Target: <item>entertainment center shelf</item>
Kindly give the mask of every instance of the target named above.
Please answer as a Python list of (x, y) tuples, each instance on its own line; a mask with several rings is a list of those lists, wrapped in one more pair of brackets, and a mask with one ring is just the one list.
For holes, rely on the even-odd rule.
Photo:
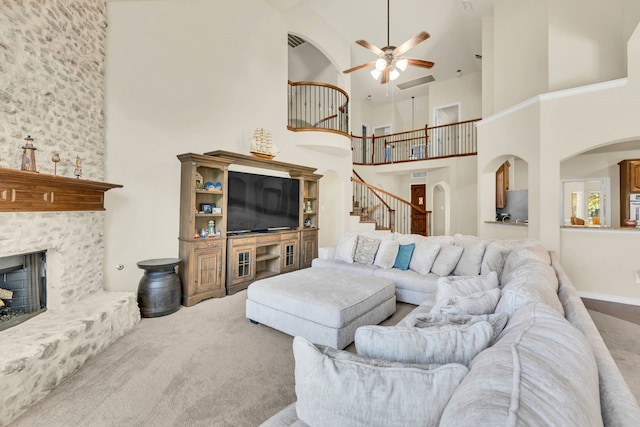
[[(317, 255), (318, 237), (319, 181), (322, 175), (316, 174), (314, 168), (265, 159), (224, 151), (214, 151), (203, 154), (186, 153), (177, 156), (181, 163), (181, 189), (179, 250), (182, 263), (179, 269), (183, 289), (182, 304), (189, 307), (204, 299), (229, 295), (247, 288), (253, 281), (308, 267)], [(229, 166), (235, 164), (285, 172), (298, 184), (290, 187), (290, 193), (270, 188), (262, 195), (262, 199), (277, 200), (275, 206), (288, 205), (289, 218), (298, 218), (297, 223), (289, 221), (285, 229), (266, 231), (238, 233), (228, 232), (229, 218), (236, 224), (231, 230), (239, 230), (238, 218), (234, 216), (234, 206), (242, 203), (242, 192), (233, 186), (229, 187)], [(273, 177), (266, 172), (263, 176), (267, 182), (283, 178)], [(208, 234), (213, 223), (215, 228), (213, 236)], [(259, 222), (265, 222), (265, 214), (261, 214)], [(266, 212), (270, 208), (266, 204), (263, 211), (253, 212)], [(213, 213), (205, 212), (205, 209), (214, 209)], [(230, 206), (229, 197), (235, 204)], [(235, 177), (241, 174), (230, 172)]]

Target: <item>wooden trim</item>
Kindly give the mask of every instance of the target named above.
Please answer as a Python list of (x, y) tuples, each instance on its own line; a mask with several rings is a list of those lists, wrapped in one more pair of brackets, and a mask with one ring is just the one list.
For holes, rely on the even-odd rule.
[(299, 86), (303, 85), (316, 86), (329, 88), (337, 91), (341, 93), (346, 97), (347, 102), (348, 104), (349, 97), (347, 93), (342, 89), (336, 86), (327, 83), (323, 83), (307, 81), (293, 82), (289, 80), (288, 81), (289, 85), (294, 86)]
[(311, 128), (298, 128), (290, 126), (287, 126), (287, 129), (291, 131), (297, 132), (302, 131), (309, 131), (326, 132), (333, 133), (345, 136), (350, 138), (351, 136), (349, 133), (333, 129), (317, 128), (309, 127)]
[(0, 168), (0, 212), (26, 212), (49, 211), (95, 211), (104, 210), (104, 193), (110, 189), (123, 187), (123, 185), (79, 179), (25, 171)]
[(229, 160), (233, 163), (249, 166), (282, 171), (297, 175), (312, 175), (316, 170), (316, 168), (281, 162), (268, 159), (263, 159), (251, 156), (220, 150), (205, 153), (205, 156), (209, 156)]

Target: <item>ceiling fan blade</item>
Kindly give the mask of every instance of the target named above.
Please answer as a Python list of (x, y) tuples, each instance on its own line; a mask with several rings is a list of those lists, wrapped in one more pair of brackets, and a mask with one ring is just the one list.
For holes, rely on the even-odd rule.
[(407, 58), (408, 65), (416, 66), (426, 68), (432, 68), (435, 64), (434, 62), (430, 61), (423, 60), (419, 59)]
[(361, 69), (367, 67), (375, 65), (375, 62), (377, 61), (371, 61), (366, 63), (365, 63), (349, 69), (343, 71), (344, 74), (347, 74)]
[(390, 67), (386, 67), (382, 72), (380, 83), (382, 84), (386, 84), (389, 80), (390, 71)]
[(364, 40), (357, 40), (355, 43), (373, 52), (377, 55), (382, 55), (384, 52), (379, 48)]
[(429, 33), (422, 31), (415, 36), (408, 40), (403, 43), (394, 49), (393, 54), (397, 56), (397, 55), (401, 55), (405, 52), (414, 47), (425, 40), (430, 37)]

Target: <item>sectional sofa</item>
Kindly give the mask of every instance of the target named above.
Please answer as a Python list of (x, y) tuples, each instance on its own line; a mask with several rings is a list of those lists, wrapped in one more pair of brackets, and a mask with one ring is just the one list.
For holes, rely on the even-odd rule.
[(355, 333), (356, 354), (315, 344), (296, 336), (293, 343), (297, 401), (275, 414), (262, 426), (408, 426), (415, 425), (470, 426), (520, 425), (537, 426), (636, 426), (640, 417), (640, 409), (571, 282), (562, 269), (557, 254), (548, 251), (535, 240), (488, 240), (463, 235), (430, 237), (385, 233), (344, 233), (335, 247), (321, 249), (319, 258), (313, 261), (313, 268), (328, 268), (360, 274), (363, 280), (372, 276), (392, 278), (396, 286), (397, 300), (417, 304), (415, 309), (395, 326), (361, 326)]

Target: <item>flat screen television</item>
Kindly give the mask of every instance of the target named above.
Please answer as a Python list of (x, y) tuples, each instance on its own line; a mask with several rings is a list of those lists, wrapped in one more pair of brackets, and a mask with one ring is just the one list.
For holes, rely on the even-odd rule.
[(299, 225), (300, 199), (300, 181), (296, 179), (230, 171), (228, 177), (227, 231), (231, 233), (266, 231), (272, 229), (297, 229)]

